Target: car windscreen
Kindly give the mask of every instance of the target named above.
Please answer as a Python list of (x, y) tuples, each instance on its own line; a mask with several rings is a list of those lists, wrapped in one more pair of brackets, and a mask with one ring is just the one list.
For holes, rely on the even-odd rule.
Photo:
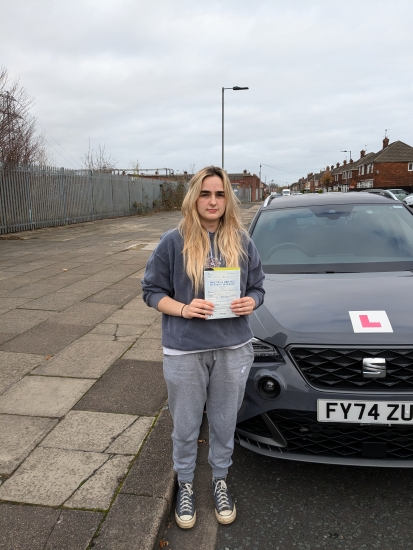
[(365, 204), (323, 205), (263, 210), (257, 220), (251, 236), (259, 252), (265, 272), (272, 273), (363, 272), (413, 270), (413, 216), (404, 206), (399, 204)]

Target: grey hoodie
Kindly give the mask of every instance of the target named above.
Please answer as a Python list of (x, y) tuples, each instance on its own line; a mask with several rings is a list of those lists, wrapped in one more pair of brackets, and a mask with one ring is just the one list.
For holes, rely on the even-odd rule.
[[(181, 317), (162, 314), (162, 346), (183, 351), (215, 349), (242, 344), (250, 340), (253, 335), (249, 326), (248, 316), (244, 316), (215, 320), (206, 320), (198, 318), (188, 319)], [(184, 269), (183, 256), (183, 239), (177, 228), (164, 234), (155, 250), (148, 261), (142, 282), (143, 298), (146, 304), (156, 309), (160, 300), (164, 297), (168, 296), (182, 303), (189, 304), (195, 297), (192, 284)], [(254, 299), (258, 307), (263, 303), (264, 295), (263, 283), (264, 276), (259, 255), (254, 244), (249, 237), (245, 234), (245, 244), (248, 254), (248, 262), (242, 262), (240, 275), (241, 297), (250, 296)], [(196, 298), (204, 298), (203, 289)], [(213, 233), (209, 236), (213, 240)]]

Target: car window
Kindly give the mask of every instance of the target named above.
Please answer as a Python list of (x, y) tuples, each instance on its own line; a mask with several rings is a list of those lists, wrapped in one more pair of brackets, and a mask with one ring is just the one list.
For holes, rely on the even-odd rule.
[(368, 205), (328, 205), (266, 210), (262, 211), (252, 232), (252, 238), (257, 247), (261, 257), (264, 269), (268, 273), (343, 271), (347, 272), (413, 270), (413, 216), (403, 205), (390, 204)]
[(393, 193), (396, 198), (400, 200), (402, 200), (407, 197), (407, 193), (401, 190), (394, 190)]

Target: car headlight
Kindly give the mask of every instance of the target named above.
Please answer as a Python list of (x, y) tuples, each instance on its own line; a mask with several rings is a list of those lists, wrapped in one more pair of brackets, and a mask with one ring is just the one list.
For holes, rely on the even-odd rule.
[(285, 362), (281, 355), (278, 349), (274, 346), (255, 337), (252, 340), (252, 344), (254, 352), (254, 362), (272, 361), (279, 362)]

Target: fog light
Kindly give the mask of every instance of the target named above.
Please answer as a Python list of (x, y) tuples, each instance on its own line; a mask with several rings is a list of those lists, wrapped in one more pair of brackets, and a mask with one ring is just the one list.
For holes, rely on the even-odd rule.
[(281, 390), (280, 385), (277, 380), (268, 376), (263, 376), (259, 381), (258, 386), (258, 390), (261, 395), (266, 398), (274, 398), (279, 395)]

